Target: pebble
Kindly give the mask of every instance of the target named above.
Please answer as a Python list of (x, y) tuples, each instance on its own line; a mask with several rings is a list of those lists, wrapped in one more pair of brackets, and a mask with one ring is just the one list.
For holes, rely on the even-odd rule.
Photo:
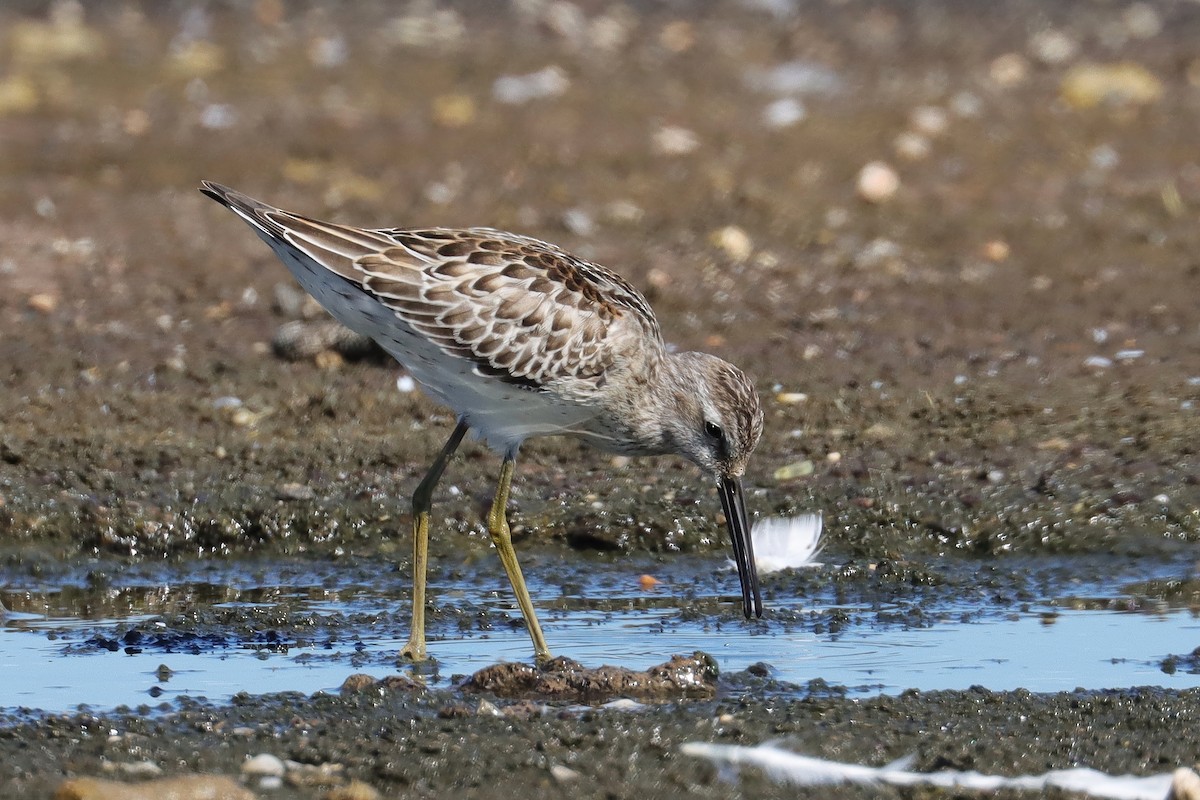
[(860, 197), (868, 202), (875, 204), (882, 204), (892, 199), (898, 190), (900, 185), (899, 177), (893, 168), (881, 160), (867, 163), (860, 171), (857, 180), (857, 191)]
[(292, 482), (288, 482), (278, 486), (276, 493), (278, 499), (285, 500), (298, 500), (303, 501), (315, 499), (315, 492), (309, 485)]
[(1180, 767), (1173, 772), (1171, 788), (1168, 797), (1174, 800), (1200, 800), (1200, 775), (1191, 769)]
[(151, 761), (129, 762), (116, 762), (104, 761), (102, 767), (105, 772), (119, 772), (130, 777), (156, 777), (161, 775), (164, 770), (156, 763)]
[(644, 218), (645, 212), (643, 208), (631, 200), (625, 199), (619, 199), (610, 202), (604, 208), (604, 217), (609, 221), (624, 224), (636, 224)]
[(57, 309), (59, 302), (59, 298), (53, 294), (47, 293), (38, 293), (29, 297), (27, 303), (30, 309), (42, 314), (49, 314), (53, 312)]
[(40, 101), (38, 90), (33, 81), (24, 76), (10, 76), (0, 81), (0, 116), (29, 113), (37, 109)]
[(896, 429), (892, 426), (882, 422), (876, 422), (863, 431), (863, 435), (868, 438), (882, 440), (894, 438), (897, 433)]
[(167, 797), (176, 800), (255, 800), (255, 795), (229, 777), (216, 775), (187, 775), (148, 781), (125, 782), (86, 778), (79, 778), (63, 782), (52, 796), (57, 800), (162, 800)]
[(1046, 65), (1060, 65), (1074, 58), (1080, 49), (1077, 41), (1065, 33), (1052, 29), (1045, 29), (1033, 35), (1029, 42), (1029, 49), (1034, 58)]
[(360, 780), (352, 780), (347, 785), (331, 789), (322, 796), (322, 800), (378, 800), (382, 796), (379, 791), (370, 785)]
[(949, 116), (942, 108), (935, 106), (919, 106), (910, 113), (910, 125), (917, 132), (931, 138), (936, 138), (945, 134), (949, 127)]
[(476, 716), (486, 716), (501, 717), (504, 715), (495, 704), (483, 698), (478, 705), (476, 711)]
[(570, 768), (560, 764), (555, 764), (550, 767), (550, 775), (559, 783), (569, 783), (577, 780), (581, 777), (580, 773)]
[(562, 213), (562, 221), (565, 228), (576, 236), (585, 237), (591, 237), (596, 231), (596, 224), (591, 214), (584, 209), (572, 208)]
[(1109, 64), (1085, 64), (1072, 68), (1063, 78), (1060, 88), (1060, 93), (1064, 101), (1073, 108), (1080, 109), (1092, 108), (1101, 104), (1132, 105), (1147, 105), (1158, 101), (1163, 93), (1163, 86), (1160, 80), (1142, 65), (1132, 62), (1120, 62)]
[(994, 83), (1003, 88), (1012, 88), (1025, 82), (1028, 78), (1030, 67), (1029, 63), (1024, 57), (1017, 53), (1008, 53), (997, 57), (991, 63), (989, 67), (989, 77)]
[(931, 151), (930, 141), (924, 136), (918, 133), (905, 132), (898, 135), (893, 143), (893, 148), (897, 155), (905, 160), (914, 162), (923, 160), (928, 157)]
[(652, 144), (655, 151), (663, 155), (686, 155), (698, 149), (700, 145), (699, 137), (691, 130), (678, 126), (663, 126), (652, 135)]
[(468, 95), (460, 93), (454, 93), (437, 96), (433, 101), (432, 110), (432, 118), (438, 125), (448, 128), (461, 128), (469, 125), (475, 120), (476, 110), (474, 100)]
[(805, 107), (798, 100), (789, 97), (777, 100), (769, 104), (763, 111), (763, 122), (768, 128), (779, 129), (789, 127), (803, 120), (807, 114)]
[(1127, 8), (1122, 15), (1122, 20), (1128, 33), (1134, 38), (1143, 39), (1153, 38), (1161, 32), (1163, 25), (1162, 19), (1158, 11), (1149, 3), (1137, 2)]
[(246, 760), (242, 765), (241, 770), (242, 774), (251, 776), (282, 777), (286, 771), (284, 763), (280, 758), (268, 753), (261, 753)]
[(747, 73), (745, 80), (752, 88), (773, 94), (814, 95), (832, 95), (841, 91), (844, 83), (840, 75), (832, 69), (822, 64), (806, 60), (795, 60), (786, 62), (768, 70), (755, 70)]
[(710, 242), (718, 247), (732, 260), (736, 262), (746, 261), (753, 254), (753, 244), (747, 233), (739, 227), (730, 225), (722, 228), (714, 232), (710, 237)]
[(570, 81), (563, 68), (553, 65), (536, 72), (520, 75), (503, 76), (494, 80), (492, 92), (493, 96), (498, 102), (515, 105), (525, 104), (533, 100), (554, 97), (564, 94), (570, 86)]
[(890, 268), (894, 267), (902, 261), (903, 251), (899, 244), (891, 240), (883, 238), (878, 238), (869, 242), (859, 251), (854, 256), (854, 265), (860, 269), (871, 269)]
[(773, 474), (774, 479), (778, 481), (784, 481), (791, 480), (812, 475), (815, 469), (813, 462), (807, 459), (786, 465), (775, 470)]
[(1112, 360), (1103, 356), (1093, 355), (1084, 360), (1084, 366), (1100, 369), (1105, 369), (1111, 367), (1113, 364)]
[(776, 395), (777, 402), (784, 404), (797, 404), (806, 402), (808, 399), (808, 394), (801, 392), (781, 392)]
[(416, 390), (417, 386), (415, 381), (410, 375), (402, 375), (397, 379), (396, 386), (398, 391), (402, 393), (410, 393)]
[(983, 247), (983, 255), (987, 260), (999, 263), (1007, 260), (1010, 254), (1010, 248), (1008, 244), (1002, 240), (992, 240), (985, 243)]

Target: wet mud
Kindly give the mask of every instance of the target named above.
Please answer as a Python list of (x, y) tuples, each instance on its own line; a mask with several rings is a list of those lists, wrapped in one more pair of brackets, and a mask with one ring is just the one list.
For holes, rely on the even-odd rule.
[[(398, 391), (396, 369), (314, 317), (265, 246), (195, 191), (201, 179), (219, 180), (296, 211), (364, 226), (489, 225), (538, 236), (618, 270), (649, 295), (672, 345), (715, 352), (754, 374), (766, 407), (766, 429), (746, 480), (754, 515), (825, 514), (829, 571), (785, 573), (767, 585), (781, 625), (926, 624), (969, 595), (985, 613), (1007, 614), (1033, 599), (1121, 581), (1121, 592), (1081, 591), (1078, 603), (1197, 608), (1200, 466), (1196, 438), (1200, 383), (1200, 46), (1200, 7), (1193, 4), (748, 2), (345, 4), (241, 3), (5, 3), (0, 10), (0, 552), (6, 605), (25, 613), (56, 578), (99, 616), (128, 602), (128, 575), (159, 566), (206, 575), (195, 596), (148, 592), (131, 603), (164, 621), (99, 626), (69, 646), (110, 649), (279, 645), (313, 634), (301, 616), (220, 605), (229, 575), (256, 568), (282, 585), (334, 563), (406, 579), (410, 568), (408, 498), (454, 421), (417, 391)], [(1147, 687), (1062, 693), (930, 692), (862, 699), (820, 681), (803, 687), (744, 672), (717, 677), (713, 696), (609, 710), (541, 688), (508, 701), (489, 683), (482, 697), (460, 688), (389, 687), (306, 696), (283, 694), (56, 715), (11, 708), (0, 689), (0, 796), (48, 797), (67, 778), (131, 778), (113, 764), (152, 762), (169, 778), (198, 772), (240, 776), (245, 756), (266, 752), (302, 765), (338, 764), (336, 779), (284, 778), (272, 796), (314, 797), (355, 780), (392, 795), (657, 796), (795, 796), (752, 771), (733, 779), (678, 752), (686, 740), (753, 744), (784, 737), (809, 754), (876, 765), (915, 752), (917, 769), (960, 768), (1013, 774), (1080, 765), (1149, 775), (1196, 759), (1196, 693)], [(711, 558), (695, 588), (648, 599), (719, 623), (735, 621), (715, 487), (684, 462), (613, 459), (566, 440), (534, 440), (521, 449), (510, 519), (526, 572), (570, 584), (571, 570)], [(452, 581), (458, 561), (488, 554), (483, 518), (500, 463), (478, 443), (466, 443), (437, 495), (431, 557)], [(431, 596), (433, 630), (511, 615)], [(860, 603), (864, 611), (822, 619), (788, 610), (794, 598)], [(937, 790), (841, 788), (811, 796), (941, 796)], [(1194, 670), (1196, 641), (1145, 659)], [(404, 629), (403, 605), (381, 624)], [(535, 595), (539, 608), (573, 601)]]

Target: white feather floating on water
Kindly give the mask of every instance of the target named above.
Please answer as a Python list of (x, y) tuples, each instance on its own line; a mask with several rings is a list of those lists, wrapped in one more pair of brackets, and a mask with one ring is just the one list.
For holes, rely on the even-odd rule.
[[(822, 564), (813, 560), (822, 550), (823, 519), (819, 512), (788, 518), (765, 518), (754, 523), (751, 534), (757, 570), (764, 574), (791, 568), (818, 567)], [(735, 566), (733, 561), (729, 561), (730, 566)]]
[(707, 759), (719, 765), (758, 767), (774, 780), (800, 786), (843, 784), (871, 785), (882, 784), (909, 786), (919, 785), (993, 792), (1002, 789), (1017, 789), (1035, 791), (1057, 788), (1108, 800), (1164, 800), (1172, 790), (1173, 782), (1186, 781), (1195, 774), (1185, 769), (1177, 770), (1175, 775), (1165, 773), (1151, 776), (1111, 775), (1088, 768), (1056, 770), (1041, 774), (1010, 777), (983, 774), (975, 771), (942, 771), (931, 773), (912, 772), (908, 768), (912, 759), (904, 759), (882, 767), (872, 767), (838, 762), (801, 755), (769, 742), (753, 747), (692, 742), (682, 745), (681, 753)]

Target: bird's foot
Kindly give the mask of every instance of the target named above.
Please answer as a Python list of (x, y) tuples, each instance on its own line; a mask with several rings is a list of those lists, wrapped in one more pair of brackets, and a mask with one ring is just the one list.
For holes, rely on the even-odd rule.
[(400, 652), (400, 658), (416, 662), (422, 662), (428, 659), (424, 637), (413, 635)]

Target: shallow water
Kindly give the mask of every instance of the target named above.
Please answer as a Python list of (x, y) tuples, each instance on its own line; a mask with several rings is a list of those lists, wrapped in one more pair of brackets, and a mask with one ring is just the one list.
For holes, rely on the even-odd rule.
[[(744, 622), (720, 593), (734, 577), (720, 570), (703, 573), (713, 560), (681, 558), (659, 563), (595, 562), (549, 581), (530, 581), (553, 651), (592, 666), (606, 663), (641, 669), (662, 662), (671, 654), (703, 650), (716, 658), (725, 675), (764, 661), (777, 681), (793, 684), (796, 695), (813, 678), (844, 687), (854, 695), (981, 686), (994, 690), (1026, 689), (1037, 692), (1153, 685), (1179, 689), (1200, 686), (1200, 674), (1189, 673), (1186, 663), (1170, 675), (1161, 667), (1164, 657), (1191, 653), (1200, 639), (1200, 622), (1195, 611), (1133, 601), (1133, 580), (1110, 591), (1075, 581), (1008, 609), (960, 593), (940, 591), (931, 597), (845, 602), (830, 592), (832, 566), (790, 578), (824, 588), (823, 593), (802, 599), (784, 593), (795, 587), (786, 574), (766, 579), (770, 613), (763, 621)], [(184, 573), (145, 568), (114, 579), (99, 571), (59, 578), (67, 587), (55, 590), (10, 577), (0, 598), (12, 611), (0, 630), (0, 707), (61, 712), (84, 706), (97, 710), (163, 703), (184, 695), (224, 702), (237, 692), (333, 691), (353, 672), (381, 675), (412, 668), (394, 660), (407, 635), (407, 607), (401, 574), (369, 577), (360, 567), (282, 563)], [(436, 662), (419, 668), (423, 679), (432, 686), (452, 686), (465, 674), (498, 661), (530, 659), (530, 644), (501, 581), (486, 562), (439, 573), (430, 588), (440, 603), (431, 614), (429, 650)], [(629, 566), (657, 571), (664, 581), (656, 591), (642, 591)], [(1180, 565), (1140, 566), (1150, 575), (1172, 575)], [(551, 574), (544, 560), (535, 559), (533, 574)], [(1059, 563), (1054, 573), (1087, 573)], [(172, 670), (168, 677), (156, 674), (161, 664)], [(914, 605), (929, 612), (914, 618)]]

